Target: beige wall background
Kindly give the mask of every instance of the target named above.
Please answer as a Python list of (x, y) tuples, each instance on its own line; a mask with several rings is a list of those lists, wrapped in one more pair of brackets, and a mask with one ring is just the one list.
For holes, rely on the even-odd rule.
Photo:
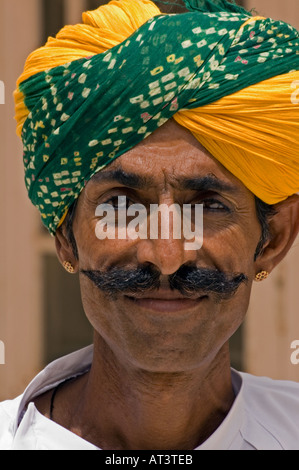
[[(15, 133), (14, 108), (12, 95), (17, 77), (21, 72), (26, 57), (34, 49), (40, 45), (41, 29), (41, 0), (0, 0), (0, 79), (5, 85), (5, 104), (0, 104), (0, 280), (0, 340), (5, 344), (5, 364), (0, 366), (0, 400), (11, 398), (22, 392), (27, 384), (43, 365), (41, 359), (42, 355), (43, 303), (41, 254), (54, 252), (54, 240), (40, 230), (39, 216), (28, 200), (23, 182), (22, 151), (21, 145)], [(290, 347), (292, 341), (299, 340), (299, 291), (298, 287), (299, 265), (299, 241), (297, 241), (286, 259), (269, 278), (260, 285), (255, 285), (251, 303), (244, 329), (244, 363), (246, 371), (259, 375), (267, 375), (275, 378), (299, 380), (299, 365), (292, 364), (290, 358), (292, 351)], [(299, 0), (247, 0), (247, 6), (251, 8), (255, 7), (260, 14), (284, 20), (299, 28)], [(80, 18), (80, 12), (84, 10), (84, 0), (65, 0), (69, 23), (76, 23)]]

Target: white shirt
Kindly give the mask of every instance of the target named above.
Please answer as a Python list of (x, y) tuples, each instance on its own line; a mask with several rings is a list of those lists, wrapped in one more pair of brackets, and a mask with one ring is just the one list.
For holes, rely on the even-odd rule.
[[(276, 381), (271, 379), (238, 372), (232, 369), (232, 380), (236, 398), (227, 416), (214, 433), (201, 445), (194, 450), (299, 450), (299, 383), (287, 381)], [(102, 450), (40, 414), (32, 402), (24, 412), (26, 404), (35, 397), (53, 388), (67, 378), (81, 374), (90, 369), (94, 347), (90, 346), (55, 361), (50, 364), (34, 378), (22, 395), (15, 399), (0, 403), (0, 450)]]

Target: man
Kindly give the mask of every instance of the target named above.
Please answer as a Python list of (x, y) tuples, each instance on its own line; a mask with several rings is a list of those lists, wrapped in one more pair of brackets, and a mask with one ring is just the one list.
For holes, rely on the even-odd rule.
[[(189, 450), (194, 449), (299, 449), (299, 384), (254, 377), (230, 369), (228, 341), (246, 316), (253, 281), (264, 280), (289, 251), (299, 231), (299, 208), (298, 105), (291, 100), (299, 69), (298, 32), (283, 23), (252, 16), (227, 1), (185, 2), (191, 12), (180, 15), (164, 15), (148, 0), (119, 0), (83, 16), (85, 25), (66, 28), (29, 58), (16, 93), (18, 132), (22, 134), (27, 189), (55, 241), (59, 260), (70, 273), (79, 273), (83, 306), (94, 331), (94, 346), (53, 362), (34, 379), (20, 398), (0, 404), (0, 446), (7, 449)], [(126, 214), (135, 204), (148, 210), (152, 204), (195, 208), (200, 204), (203, 211), (203, 243), (199, 249), (187, 250), (184, 235), (176, 238), (170, 229), (168, 237), (109, 236), (100, 240), (96, 235), (102, 217), (97, 208), (112, 206), (118, 227), (121, 219), (120, 201), (125, 201)], [(194, 227), (195, 212), (189, 214)]]

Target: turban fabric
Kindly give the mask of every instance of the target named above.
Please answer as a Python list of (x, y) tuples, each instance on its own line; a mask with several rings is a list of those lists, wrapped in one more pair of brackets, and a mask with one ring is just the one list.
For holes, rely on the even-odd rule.
[(83, 24), (64, 27), (55, 38), (49, 38), (47, 44), (30, 55), (15, 92), (17, 131), (22, 138), (24, 150), (25, 183), (31, 200), (38, 207), (44, 223), (52, 235), (62, 222), (68, 209), (94, 174), (144, 139), (171, 118), (191, 131), (201, 144), (254, 194), (268, 204), (274, 204), (299, 191), (299, 47), (299, 32), (285, 22), (254, 16), (226, 0), (190, 0), (185, 2), (190, 11), (182, 14), (162, 14), (155, 4), (148, 0), (113, 0), (107, 5), (83, 14)]

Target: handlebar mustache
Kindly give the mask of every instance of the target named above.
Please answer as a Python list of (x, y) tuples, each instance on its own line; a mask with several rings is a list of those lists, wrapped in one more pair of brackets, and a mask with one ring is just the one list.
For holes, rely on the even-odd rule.
[[(210, 268), (199, 268), (192, 266), (181, 266), (178, 271), (168, 276), (169, 289), (173, 290), (177, 290), (186, 297), (190, 297), (196, 294), (201, 295), (214, 295), (216, 301), (226, 300), (232, 297), (242, 283), (246, 283), (248, 279), (244, 273), (230, 273)], [(80, 272), (92, 281), (95, 286), (115, 299), (120, 294), (124, 295), (135, 294), (144, 294), (160, 288), (161, 282), (161, 272), (150, 265), (146, 265), (132, 269), (113, 268), (107, 271), (93, 270), (86, 270), (82, 269)]]

